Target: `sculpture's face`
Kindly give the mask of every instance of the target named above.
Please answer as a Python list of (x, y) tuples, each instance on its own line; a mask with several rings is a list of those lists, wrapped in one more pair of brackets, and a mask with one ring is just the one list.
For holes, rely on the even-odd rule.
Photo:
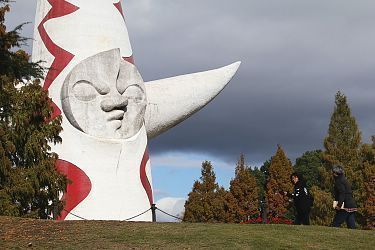
[(102, 52), (83, 61), (75, 67), (65, 80), (62, 90), (62, 105), (65, 115), (73, 126), (90, 135), (103, 138), (126, 139), (136, 134), (143, 125), (146, 106), (146, 97), (144, 84), (140, 75), (135, 66), (121, 59), (119, 50), (110, 50), (112, 51)]

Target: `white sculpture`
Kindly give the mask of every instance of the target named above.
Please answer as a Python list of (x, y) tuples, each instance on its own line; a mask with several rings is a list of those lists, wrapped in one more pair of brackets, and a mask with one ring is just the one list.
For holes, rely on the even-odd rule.
[[(121, 2), (112, 0), (38, 0), (33, 51), (33, 61), (46, 61), (45, 66), (49, 68), (44, 84), (55, 104), (55, 115), (62, 114), (63, 120), (62, 145), (53, 145), (52, 150), (59, 154), (57, 168), (73, 181), (69, 186), (63, 198), (67, 203), (59, 219), (80, 219), (125, 220), (148, 210), (153, 202), (150, 164), (147, 149), (147, 139), (155, 137), (184, 120), (203, 107), (217, 95), (231, 79), (239, 67), (239, 62), (220, 69), (143, 83), (141, 76), (133, 62), (132, 52), (125, 23), (122, 16)], [(151, 221), (151, 210), (132, 220)]]

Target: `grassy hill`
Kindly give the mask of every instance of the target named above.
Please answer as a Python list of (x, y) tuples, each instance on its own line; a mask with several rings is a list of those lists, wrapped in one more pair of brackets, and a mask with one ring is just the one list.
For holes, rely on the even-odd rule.
[(167, 223), (145, 223), (101, 221), (68, 221), (62, 222), (4, 217), (0, 217), (0, 248), (27, 248), (30, 242), (33, 248), (66, 248), (75, 249), (82, 248), (86, 249), (99, 248), (171, 248), (176, 249), (186, 248), (195, 249), (199, 248), (226, 249), (337, 249), (375, 249), (375, 232), (371, 231), (340, 229), (326, 227), (312, 226), (266, 225), (213, 224)]

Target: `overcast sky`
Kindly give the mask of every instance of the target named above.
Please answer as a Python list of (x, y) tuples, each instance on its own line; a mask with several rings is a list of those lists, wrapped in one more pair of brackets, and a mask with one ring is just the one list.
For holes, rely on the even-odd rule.
[[(334, 105), (334, 96), (339, 89), (346, 95), (363, 136), (363, 141), (369, 142), (369, 137), (375, 133), (375, 28), (375, 0), (232, 0), (124, 0), (123, 5), (136, 64), (145, 81), (216, 68), (241, 59), (242, 65), (232, 81), (217, 98), (202, 110), (186, 121), (150, 142), (151, 160), (154, 170), (154, 184), (158, 197), (176, 196), (185, 197), (191, 189), (194, 180), (200, 176), (200, 163), (204, 160), (212, 160), (220, 183), (226, 187), (233, 175), (234, 165), (240, 153), (244, 153), (250, 165), (259, 165), (275, 153), (277, 144), (281, 144), (289, 157), (293, 160), (307, 150), (319, 149), (327, 132), (329, 121)], [(25, 21), (33, 22), (35, 13), (35, 0), (17, 0), (6, 20), (10, 27)], [(24, 35), (32, 37), (33, 23), (24, 28)]]

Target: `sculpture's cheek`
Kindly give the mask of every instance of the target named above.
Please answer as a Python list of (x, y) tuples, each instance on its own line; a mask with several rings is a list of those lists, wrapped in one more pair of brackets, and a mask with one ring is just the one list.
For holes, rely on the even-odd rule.
[(100, 109), (100, 98), (97, 98), (91, 101), (87, 101), (87, 102), (79, 100), (71, 96), (70, 100), (71, 112), (74, 119), (83, 132), (93, 136), (102, 137), (109, 137), (114, 135), (116, 124), (107, 121), (107, 117), (105, 112)]
[(130, 102), (127, 107), (127, 111), (125, 113), (122, 121), (122, 125), (118, 132), (122, 139), (123, 138), (129, 138), (135, 135), (142, 127), (144, 122), (144, 118), (146, 106), (145, 104), (138, 104), (132, 103)]

